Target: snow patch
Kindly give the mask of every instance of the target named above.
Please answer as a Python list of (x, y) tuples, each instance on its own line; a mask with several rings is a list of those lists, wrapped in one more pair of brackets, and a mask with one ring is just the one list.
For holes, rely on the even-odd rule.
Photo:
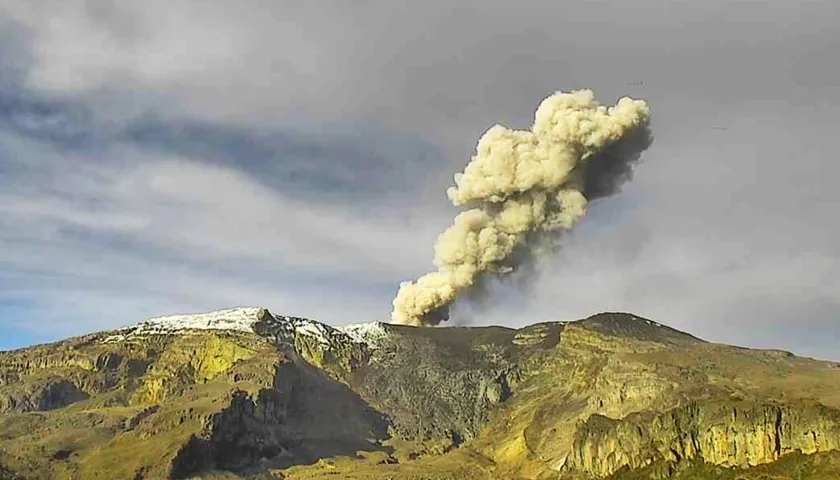
[(248, 332), (253, 332), (253, 325), (258, 322), (258, 313), (261, 309), (257, 307), (240, 307), (198, 314), (173, 315), (151, 318), (137, 325), (132, 333), (136, 335), (144, 335), (164, 334), (186, 330), (230, 330)]
[[(260, 321), (260, 314), (263, 309), (259, 307), (238, 307), (198, 314), (182, 314), (157, 317), (146, 320), (134, 326), (121, 329), (102, 340), (103, 343), (113, 343), (122, 342), (134, 337), (142, 336), (176, 334), (185, 335), (204, 330), (222, 330), (254, 333), (254, 325)], [(315, 321), (301, 318), (269, 314), (280, 326), (280, 330), (292, 340), (299, 335), (313, 338), (322, 345), (328, 347), (337, 342), (352, 342), (373, 345), (387, 335), (383, 324), (376, 322), (356, 324), (334, 327)]]
[[(326, 346), (330, 346), (330, 337), (332, 336), (330, 331), (331, 327), (321, 323), (302, 319), (292, 319), (292, 324), (295, 334), (313, 337), (320, 343)], [(283, 317), (288, 321), (289, 317)]]
[(118, 343), (126, 340), (127, 336), (124, 334), (114, 334), (116, 335), (111, 335), (102, 340), (102, 343)]
[[(662, 325), (654, 321), (645, 319), (644, 321), (649, 325), (657, 327), (661, 327)], [(635, 317), (633, 318), (640, 319), (639, 317)]]
[(383, 323), (379, 322), (370, 322), (366, 323), (349, 324), (335, 327), (336, 329), (345, 334), (355, 342), (367, 344), (373, 346), (387, 336), (387, 332)]

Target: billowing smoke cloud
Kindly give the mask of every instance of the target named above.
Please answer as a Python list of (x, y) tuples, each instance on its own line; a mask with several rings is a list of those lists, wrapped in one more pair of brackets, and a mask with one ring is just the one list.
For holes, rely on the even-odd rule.
[(413, 282), (403, 282), (393, 302), (392, 322), (400, 324), (417, 325), (434, 325), (448, 319), (450, 307), (459, 296), (475, 287), (482, 275), (510, 273), (548, 236), (573, 227), (585, 214), (589, 200), (613, 194), (630, 178), (633, 164), (650, 142), (648, 105), (644, 101), (623, 98), (610, 108), (598, 104), (591, 89), (567, 93), (559, 92), (545, 99), (537, 109), (531, 130), (512, 130), (499, 125), (493, 126), (479, 140), (475, 154), (463, 172), (455, 175), (455, 185), (446, 192), (453, 205), (472, 207), (456, 216), (452, 224), (436, 240), (434, 262), (437, 270), (422, 276)]

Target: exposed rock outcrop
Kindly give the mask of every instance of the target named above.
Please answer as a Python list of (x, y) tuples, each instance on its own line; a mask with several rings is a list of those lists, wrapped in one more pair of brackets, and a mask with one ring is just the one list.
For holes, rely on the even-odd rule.
[(491, 409), (508, 398), (518, 378), (513, 341), (515, 331), (503, 328), (434, 330), (391, 326), (388, 331), (394, 332), (373, 352), (372, 361), (356, 369), (350, 377), (350, 384), (367, 400), (389, 414), (395, 432), (402, 437), (412, 439), (451, 438), (455, 444), (475, 437), (488, 418)]
[(773, 462), (783, 455), (797, 451), (806, 454), (835, 450), (840, 446), (840, 412), (815, 403), (799, 403), (792, 405), (763, 404), (748, 402), (715, 402), (706, 404), (692, 404), (663, 413), (649, 412), (634, 414), (619, 420), (595, 414), (579, 425), (575, 435), (574, 448), (564, 467), (569, 470), (580, 471), (600, 477), (610, 475), (623, 467), (638, 468), (660, 462), (674, 464), (699, 459), (704, 462), (725, 467), (748, 467)]
[(204, 432), (193, 436), (172, 462), (172, 478), (185, 478), (198, 472), (214, 469), (243, 472), (268, 468), (284, 468), (292, 465), (314, 463), (319, 459), (342, 455), (354, 455), (359, 451), (374, 451), (382, 448), (381, 442), (389, 436), (387, 419), (368, 405), (355, 393), (323, 372), (302, 362), (286, 362), (278, 366), (273, 388), (259, 390), (255, 395), (242, 391), (235, 391), (228, 406), (213, 416)]
[(47, 411), (61, 408), (82, 400), (89, 398), (88, 394), (82, 391), (73, 383), (64, 379), (53, 378), (32, 384), (26, 384), (5, 389), (0, 395), (0, 413), (7, 412), (19, 412)]

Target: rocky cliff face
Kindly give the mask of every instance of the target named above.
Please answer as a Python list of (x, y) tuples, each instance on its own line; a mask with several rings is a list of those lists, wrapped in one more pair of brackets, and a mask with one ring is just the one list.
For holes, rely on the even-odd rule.
[(840, 444), (840, 411), (827, 408), (819, 404), (803, 403), (785, 405), (732, 401), (701, 404), (693, 403), (665, 412), (646, 412), (633, 414), (618, 420), (599, 415), (590, 416), (576, 431), (573, 451), (565, 466), (571, 471), (581, 471), (597, 476), (606, 476), (624, 467), (638, 468), (657, 463), (677, 464), (698, 459), (715, 465), (744, 468), (776, 461), (783, 455), (798, 451), (807, 454), (836, 450)]
[(7, 412), (25, 412), (54, 410), (88, 398), (88, 394), (82, 391), (74, 384), (68, 380), (57, 378), (53, 378), (32, 384), (23, 384), (5, 389), (6, 390), (0, 399), (0, 413)]
[(380, 324), (366, 324), (335, 328), (306, 319), (276, 316), (263, 309), (234, 309), (205, 315), (161, 317), (127, 329), (71, 339), (55, 344), (0, 354), (0, 478), (233, 478), (260, 475), (276, 478), (610, 478), (726, 478), (730, 471), (749, 479), (795, 462), (819, 461), (824, 472), (840, 444), (840, 371), (836, 364), (797, 358), (784, 352), (749, 350), (711, 344), (646, 319), (624, 314), (601, 314), (577, 322), (549, 322), (516, 330), (496, 327), (428, 329)]
[(343, 455), (355, 455), (357, 451), (371, 451), (381, 448), (381, 442), (388, 437), (388, 423), (383, 415), (370, 407), (357, 395), (345, 386), (332, 380), (323, 372), (304, 363), (288, 362), (278, 367), (272, 388), (264, 388), (252, 395), (242, 390), (233, 392), (230, 404), (212, 417), (204, 431), (192, 437), (173, 460), (171, 477), (183, 478), (211, 469), (245, 472), (257, 472), (270, 468), (278, 469), (298, 464), (313, 463), (320, 459)]
[(349, 384), (367, 401), (389, 415), (394, 430), (400, 437), (414, 439), (449, 438), (457, 444), (475, 437), (494, 406), (508, 399), (519, 375), (511, 342), (515, 331), (499, 328), (452, 331), (391, 326), (387, 328), (390, 334), (374, 351), (370, 361), (356, 369), (348, 377)]

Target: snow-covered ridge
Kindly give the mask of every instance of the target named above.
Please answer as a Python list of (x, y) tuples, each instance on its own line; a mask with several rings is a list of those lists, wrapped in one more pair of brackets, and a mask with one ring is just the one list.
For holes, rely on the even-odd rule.
[(240, 307), (198, 314), (191, 314), (173, 315), (151, 318), (137, 325), (135, 333), (142, 334), (166, 333), (183, 330), (231, 330), (253, 332), (253, 326), (259, 319), (258, 314), (260, 307)]
[(379, 322), (369, 322), (367, 323), (362, 323), (343, 325), (335, 328), (348, 336), (354, 341), (358, 343), (364, 343), (373, 346), (388, 335), (383, 323)]
[(253, 332), (253, 326), (258, 320), (259, 307), (239, 307), (197, 314), (178, 314), (151, 318), (133, 326), (120, 329), (117, 334), (104, 338), (105, 343), (124, 341), (130, 337), (139, 336), (171, 334), (181, 332), (187, 332), (195, 330), (227, 330), (247, 332)]
[(185, 334), (202, 330), (223, 330), (255, 333), (254, 327), (265, 313), (269, 314), (273, 320), (282, 326), (282, 330), (294, 337), (300, 335), (314, 338), (323, 345), (327, 346), (335, 343), (336, 337), (345, 337), (353, 342), (372, 345), (385, 336), (386, 332), (382, 324), (374, 322), (333, 327), (320, 322), (301, 318), (275, 315), (260, 307), (239, 307), (203, 313), (171, 315), (151, 318), (133, 326), (121, 329), (116, 334), (103, 339), (104, 343), (120, 342), (133, 337), (154, 335)]

